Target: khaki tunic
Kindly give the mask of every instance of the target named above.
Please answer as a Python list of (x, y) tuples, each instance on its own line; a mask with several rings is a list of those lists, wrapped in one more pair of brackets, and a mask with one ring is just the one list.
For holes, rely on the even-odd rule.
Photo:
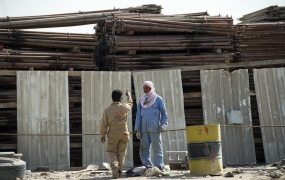
[(107, 135), (108, 139), (107, 151), (110, 161), (110, 163), (111, 167), (118, 166), (120, 171), (124, 170), (123, 169), (126, 153), (127, 148), (127, 144), (130, 139), (129, 137), (129, 133), (127, 124), (128, 118), (128, 113), (131, 109), (133, 105), (133, 102), (131, 97), (129, 97), (127, 103), (114, 102), (108, 107), (104, 110), (101, 126), (101, 136), (104, 137)]

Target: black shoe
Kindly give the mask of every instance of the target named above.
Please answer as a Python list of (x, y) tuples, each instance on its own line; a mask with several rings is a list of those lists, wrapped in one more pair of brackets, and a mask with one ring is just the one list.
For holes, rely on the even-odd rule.
[(121, 173), (123, 173), (119, 170), (118, 172), (119, 176), (119, 179), (121, 177)]

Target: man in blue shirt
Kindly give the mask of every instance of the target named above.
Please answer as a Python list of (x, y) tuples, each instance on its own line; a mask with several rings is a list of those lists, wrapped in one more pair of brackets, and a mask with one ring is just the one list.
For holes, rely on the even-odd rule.
[[(141, 160), (143, 165), (147, 167), (153, 167), (153, 165), (157, 167), (164, 172), (163, 152), (161, 135), (160, 131), (166, 131), (168, 123), (168, 117), (164, 102), (161, 97), (156, 94), (154, 90), (153, 83), (150, 81), (145, 81), (143, 85), (144, 93), (145, 93), (138, 102), (137, 115), (136, 113), (135, 129), (137, 137), (140, 141), (140, 154)], [(154, 163), (151, 162), (150, 155), (150, 147), (152, 147), (153, 153), (153, 157)]]

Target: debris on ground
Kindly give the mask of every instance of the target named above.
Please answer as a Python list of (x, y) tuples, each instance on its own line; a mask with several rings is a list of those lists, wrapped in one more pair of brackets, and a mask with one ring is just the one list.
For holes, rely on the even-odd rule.
[[(192, 179), (199, 180), (197, 179), (204, 180), (208, 179), (211, 180), (233, 179), (252, 180), (267, 180), (272, 179), (285, 180), (285, 170), (281, 169), (277, 169), (276, 167), (270, 167), (270, 165), (261, 165), (263, 166), (245, 167), (240, 167), (236, 166), (234, 167), (228, 166), (226, 171), (223, 176), (215, 176), (207, 175), (203, 176), (191, 175), (189, 170), (174, 170), (166, 171), (162, 172), (160, 179)], [(52, 173), (48, 172), (44, 172), (32, 171), (30, 175), (26, 175), (24, 179), (18, 179), (21, 180), (90, 180), (99, 179), (103, 180), (112, 179), (112, 172), (107, 169), (101, 169), (94, 171), (89, 171), (76, 174), (72, 173), (77, 171), (74, 170), (72, 171), (65, 170), (63, 173), (61, 170), (56, 170)], [(156, 178), (157, 174), (155, 174), (157, 169), (160, 171), (158, 168), (147, 168), (149, 169), (148, 176), (146, 176), (147, 170), (145, 166), (140, 166), (142, 167), (131, 168), (136, 171), (142, 172), (143, 168), (145, 168), (144, 174), (140, 175), (136, 180), (146, 180), (150, 178)], [(125, 180), (132, 179), (127, 175), (126, 170), (122, 172), (120, 179)], [(153, 177), (148, 177), (151, 175)], [(149, 174), (151, 172), (153, 173)]]
[[(98, 170), (99, 166), (100, 165), (91, 164), (86, 167), (88, 168), (75, 172), (71, 173), (74, 174), (84, 173), (88, 171), (94, 171)], [(64, 170), (61, 170), (61, 172), (64, 172)]]
[(41, 167), (37, 167), (36, 171), (49, 171), (49, 167), (43, 166), (39, 166)]
[(149, 177), (155, 176), (158, 177), (162, 176), (162, 172), (159, 168), (155, 167), (150, 168), (146, 169), (146, 176)]
[(231, 172), (229, 172), (225, 174), (225, 177), (234, 177), (234, 174)]
[(268, 175), (272, 178), (280, 178), (282, 175), (280, 173), (272, 172)]
[(40, 176), (48, 176), (50, 174), (46, 172), (42, 172), (41, 174), (40, 172)]
[(66, 178), (70, 178), (72, 176), (70, 174), (66, 174), (65, 176)]
[(244, 172), (242, 170), (238, 169), (235, 170), (231, 172), (234, 174), (242, 174)]
[(104, 162), (103, 165), (104, 167), (111, 171), (112, 169), (109, 163)]
[(266, 172), (262, 170), (261, 171), (261, 167), (258, 172), (259, 175), (263, 175), (267, 173), (268, 172)]
[(283, 159), (278, 162), (273, 163), (272, 162), (271, 167), (276, 167), (285, 165), (285, 159)]
[(146, 167), (144, 166), (138, 166), (140, 167), (135, 167), (130, 169), (126, 172), (126, 176), (129, 177), (142, 176), (144, 175), (146, 171)]

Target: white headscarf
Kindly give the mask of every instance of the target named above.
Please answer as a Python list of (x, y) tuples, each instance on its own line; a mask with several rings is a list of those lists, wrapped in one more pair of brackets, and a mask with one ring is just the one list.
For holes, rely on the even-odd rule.
[[(157, 95), (154, 90), (153, 83), (150, 81), (145, 81), (143, 85), (143, 86), (147, 86), (151, 88), (150, 92), (148, 93), (146, 93), (141, 97), (140, 102), (143, 108), (147, 108), (154, 104), (155, 100), (156, 102)], [(147, 102), (146, 100), (147, 97)]]

